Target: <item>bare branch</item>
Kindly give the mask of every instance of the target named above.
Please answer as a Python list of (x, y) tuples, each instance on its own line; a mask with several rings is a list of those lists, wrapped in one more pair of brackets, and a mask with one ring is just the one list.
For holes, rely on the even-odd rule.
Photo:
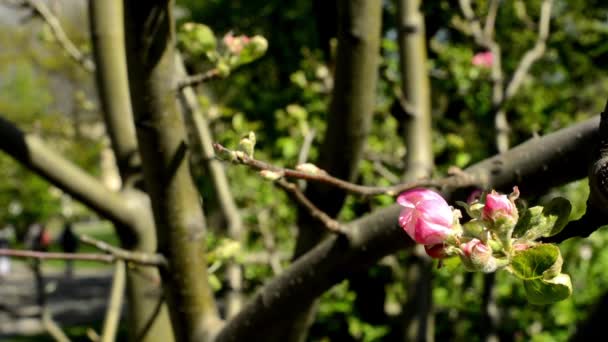
[(332, 176), (321, 170), (321, 171), (314, 173), (279, 167), (267, 163), (250, 157), (239, 151), (232, 151), (219, 144), (215, 143), (213, 146), (218, 154), (225, 156), (232, 156), (236, 157), (232, 161), (238, 164), (242, 164), (259, 171), (269, 171), (275, 173), (279, 178), (282, 177), (307, 180), (327, 184), (352, 193), (367, 196), (372, 196), (384, 194), (394, 196), (406, 190), (418, 187), (456, 188), (466, 186), (478, 185), (481, 181), (465, 173), (459, 175), (441, 179), (428, 179), (418, 180), (396, 185), (383, 187), (367, 186), (355, 184)]
[(186, 87), (193, 87), (202, 83), (205, 83), (209, 81), (221, 78), (222, 74), (220, 72), (218, 68), (213, 68), (203, 73), (189, 76), (184, 76), (186, 77), (178, 82), (178, 91)]
[(51, 313), (49, 308), (45, 304), (42, 309), (42, 316), (41, 318), (42, 324), (46, 330), (53, 338), (57, 342), (69, 342), (70, 340), (63, 330), (61, 328), (54, 320)]
[(147, 266), (153, 266), (168, 267), (168, 263), (165, 257), (159, 254), (139, 252), (126, 250), (118, 247), (113, 246), (103, 241), (95, 239), (86, 235), (80, 235), (79, 238), (82, 242), (90, 245), (110, 254), (117, 259), (123, 260)]
[(512, 78), (506, 88), (504, 101), (508, 100), (513, 97), (521, 85), (524, 79), (528, 73), (533, 63), (540, 59), (544, 53), (546, 48), (546, 42), (548, 38), (550, 25), (551, 11), (553, 0), (544, 0), (541, 5), (541, 10), (539, 23), (537, 40), (533, 48), (526, 52), (526, 53), (521, 60)]
[(112, 284), (110, 296), (108, 303), (101, 336), (100, 341), (103, 342), (110, 342), (115, 341), (118, 326), (120, 319), (125, 287), (126, 275), (126, 269), (125, 262), (119, 259), (115, 264), (115, 269)]
[(0, 134), (4, 138), (0, 139), (0, 150), (2, 150), (31, 170), (49, 181), (63, 191), (69, 194), (113, 222), (126, 226), (134, 226), (135, 219), (129, 201), (123, 196), (106, 188), (103, 184), (48, 147), (48, 145), (36, 136), (22, 132), (10, 122), (0, 116)]
[(34, 10), (50, 27), (54, 37), (67, 54), (70, 57), (88, 72), (93, 72), (95, 69), (95, 64), (89, 57), (84, 55), (68, 37), (57, 18), (42, 0), (25, 0), (21, 3), (27, 6)]
[(491, 0), (490, 3), (488, 11), (488, 15), (486, 17), (483, 34), (487, 37), (493, 37), (495, 27), (495, 23), (500, 0)]
[(288, 182), (283, 179), (278, 179), (276, 182), (279, 186), (290, 194), (292, 198), (296, 200), (299, 204), (306, 208), (311, 216), (317, 219), (330, 231), (336, 233), (343, 233), (344, 229), (340, 223), (332, 218), (313, 204), (305, 195), (298, 186), (292, 183)]
[(6, 256), (16, 258), (24, 258), (42, 260), (69, 260), (92, 261), (107, 263), (113, 263), (116, 259), (113, 255), (94, 253), (72, 253), (50, 252), (46, 252), (27, 250), (4, 249), (0, 249), (0, 256)]

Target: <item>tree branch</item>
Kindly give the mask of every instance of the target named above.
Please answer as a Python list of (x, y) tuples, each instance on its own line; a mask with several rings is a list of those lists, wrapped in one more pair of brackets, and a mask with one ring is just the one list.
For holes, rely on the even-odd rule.
[(165, 257), (160, 254), (139, 252), (140, 251), (131, 251), (113, 246), (103, 241), (95, 239), (86, 235), (80, 235), (79, 238), (83, 243), (90, 245), (113, 256), (117, 259), (135, 263), (141, 265), (149, 266), (168, 267), (168, 263)]
[(126, 268), (125, 264), (122, 260), (118, 260), (115, 264), (115, 269), (111, 289), (110, 296), (107, 307), (100, 342), (111, 342), (116, 340), (116, 335), (121, 313), (122, 306), (124, 295), (126, 275)]
[[(275, 327), (299, 312), (322, 293), (357, 270), (372, 264), (384, 256), (412, 245), (412, 241), (407, 238), (398, 224), (397, 218), (401, 209), (398, 204), (381, 209), (348, 224), (346, 234), (331, 236), (297, 260), (280, 275), (265, 285), (255, 296), (239, 315), (226, 324), (217, 336), (217, 341), (239, 341), (245, 339), (263, 339), (272, 333)], [(506, 189), (518, 184), (523, 193), (527, 195), (543, 192), (554, 186), (563, 184), (584, 177), (586, 173), (586, 166), (593, 159), (589, 152), (598, 140), (598, 130), (599, 116), (548, 135), (541, 138), (536, 138), (522, 144), (500, 155), (489, 158), (464, 171), (481, 177), (485, 188)], [(549, 172), (549, 170), (560, 170), (560, 172)]]
[(310, 201), (300, 189), (298, 186), (292, 183), (288, 182), (283, 179), (276, 180), (276, 184), (286, 191), (297, 203), (304, 207), (308, 211), (311, 216), (318, 220), (331, 232), (341, 234), (339, 233), (343, 233), (343, 226), (338, 221), (333, 219), (327, 214), (321, 210)]
[[(202, 152), (205, 165), (209, 172), (222, 213), (228, 224), (227, 234), (231, 239), (243, 243), (243, 224), (241, 215), (235, 202), (222, 164), (216, 159), (212, 144), (213, 138), (207, 122), (199, 106), (194, 89), (188, 84), (184, 84), (179, 94), (180, 101), (184, 109), (185, 121), (194, 128), (195, 134)], [(226, 271), (226, 276), (230, 290), (227, 296), (226, 317), (231, 318), (241, 310), (244, 300), (242, 292), (243, 282), (243, 268), (235, 262), (231, 261), (228, 265)], [(182, 58), (179, 54), (175, 58), (177, 71), (179, 76), (188, 78)]]
[(0, 249), (0, 256), (6, 256), (16, 258), (22, 258), (42, 260), (69, 260), (94, 261), (104, 263), (111, 263), (115, 262), (116, 258), (115, 256), (107, 254), (91, 253), (72, 253), (50, 252), (46, 252), (27, 250), (4, 249)]
[(255, 170), (272, 172), (279, 178), (283, 177), (288, 178), (301, 179), (321, 183), (355, 194), (366, 196), (373, 196), (385, 194), (393, 196), (411, 188), (420, 187), (457, 188), (465, 186), (471, 186), (478, 185), (480, 180), (463, 173), (451, 177), (440, 179), (422, 179), (390, 186), (368, 186), (352, 183), (333, 176), (320, 169), (318, 171), (312, 172), (280, 167), (264, 162), (248, 156), (240, 151), (233, 151), (215, 142), (213, 145), (218, 154), (230, 158), (234, 157), (231, 161), (235, 163), (245, 165)]
[[(123, 0), (89, 0), (89, 17), (94, 55), (97, 63), (96, 82), (107, 132), (110, 138), (118, 169), (121, 177), (123, 194), (129, 198), (137, 214), (134, 227), (115, 226), (123, 247), (143, 253), (155, 253), (157, 249), (155, 227), (149, 196), (138, 189), (142, 187), (141, 160), (138, 149), (129, 88), (125, 47), (124, 16)], [(149, 278), (156, 279), (160, 277), (156, 268), (139, 268), (129, 267), (127, 275), (127, 289), (129, 308), (128, 318), (132, 338), (142, 337), (141, 342), (146, 342), (154, 340), (173, 341), (173, 334), (165, 304), (158, 308), (162, 295), (155, 284), (144, 279)], [(122, 232), (128, 230), (131, 236), (126, 236)], [(150, 315), (155, 319), (150, 321)], [(145, 277), (140, 276), (145, 273)]]
[(512, 98), (518, 90), (533, 64), (544, 55), (546, 47), (546, 42), (548, 38), (550, 25), (551, 11), (553, 0), (544, 0), (541, 5), (541, 9), (539, 23), (537, 40), (533, 48), (525, 53), (506, 88), (504, 100), (506, 101)]
[(57, 18), (50, 10), (44, 2), (40, 0), (24, 0), (20, 3), (29, 7), (45, 21), (49, 26), (53, 35), (61, 47), (64, 49), (68, 56), (78, 63), (85, 71), (90, 72), (95, 71), (95, 63), (88, 57), (83, 54), (68, 37)]
[(187, 75), (184, 73), (183, 79), (179, 81), (177, 86), (178, 90), (182, 90), (184, 88), (189, 87), (193, 87), (206, 82), (217, 79), (222, 78), (222, 74), (220, 72), (218, 68), (214, 68), (202, 73), (194, 75)]
[(97, 180), (49, 148), (47, 144), (32, 134), (25, 134), (10, 122), (0, 116), (0, 133), (3, 137), (0, 141), (0, 149), (5, 152), (31, 170), (49, 181), (63, 191), (69, 194), (94, 210), (104, 217), (123, 226), (134, 226), (135, 218), (131, 209), (131, 205), (127, 199), (120, 194), (110, 191)]
[(202, 208), (201, 198), (193, 182), (188, 165), (188, 143), (184, 124), (175, 95), (177, 82), (175, 68), (175, 33), (173, 12), (174, 1), (143, 2), (135, 0), (127, 0), (124, 15), (129, 78), (139, 147), (142, 159), (146, 189), (150, 196), (157, 230), (159, 252), (167, 258), (171, 272), (161, 272), (176, 341), (208, 341), (220, 324), (218, 312), (212, 290), (208, 282), (207, 267), (203, 240), (206, 228)]

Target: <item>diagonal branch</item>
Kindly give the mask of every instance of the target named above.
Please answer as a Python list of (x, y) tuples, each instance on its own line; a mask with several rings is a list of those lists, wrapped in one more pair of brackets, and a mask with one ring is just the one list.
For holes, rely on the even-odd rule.
[[(298, 259), (280, 275), (265, 285), (252, 299), (240, 314), (226, 324), (217, 337), (216, 341), (264, 340), (265, 336), (270, 335), (275, 327), (299, 312), (322, 293), (360, 268), (370, 265), (382, 257), (398, 250), (413, 245), (399, 226), (397, 218), (401, 209), (398, 204), (381, 209), (348, 224), (346, 235), (332, 235)], [(533, 139), (497, 156), (485, 160), (464, 171), (481, 177), (486, 188), (506, 189), (517, 183), (525, 194), (541, 193), (553, 186), (560, 185), (584, 177), (586, 173), (586, 167), (593, 158), (589, 150), (598, 142), (598, 130), (599, 116), (543, 137)], [(560, 172), (549, 172), (549, 170), (560, 170)]]
[(91, 72), (95, 70), (95, 64), (88, 56), (84, 55), (68, 37), (56, 16), (51, 11), (43, 1), (39, 0), (22, 0), (21, 4), (29, 7), (45, 21), (50, 27), (54, 37), (62, 48), (64, 49), (68, 56), (78, 63), (84, 70)]
[(538, 28), (538, 34), (536, 42), (533, 48), (526, 52), (522, 59), (520, 61), (518, 66), (506, 88), (504, 100), (506, 101), (512, 98), (518, 90), (533, 64), (542, 57), (546, 49), (546, 42), (548, 38), (550, 25), (551, 11), (553, 0), (544, 0), (541, 5), (541, 10)]
[(256, 159), (245, 154), (240, 151), (233, 151), (217, 143), (213, 145), (218, 154), (226, 157), (235, 163), (245, 165), (253, 169), (261, 171), (269, 171), (269, 173), (264, 173), (270, 177), (281, 177), (299, 179), (321, 183), (355, 194), (366, 196), (373, 196), (385, 194), (393, 196), (411, 188), (422, 187), (455, 188), (466, 186), (473, 186), (478, 184), (480, 180), (467, 174), (461, 173), (448, 178), (438, 179), (422, 179), (394, 185), (390, 186), (367, 186), (349, 182), (331, 175), (322, 170), (309, 171), (279, 167)]
[(0, 116), (0, 135), (4, 138), (0, 139), (0, 149), (5, 152), (31, 170), (49, 181), (63, 191), (69, 194), (94, 210), (104, 217), (116, 223), (126, 226), (133, 226), (135, 218), (128, 202), (121, 194), (111, 191), (97, 180), (53, 150), (49, 148), (47, 144), (37, 137), (31, 134), (25, 134), (9, 121)]
[(90, 245), (113, 256), (117, 259), (136, 263), (142, 265), (152, 266), (167, 267), (167, 260), (161, 254), (147, 253), (126, 250), (118, 247), (113, 246), (103, 241), (95, 239), (86, 235), (82, 235), (78, 238), (84, 243)]
[[(195, 91), (192, 86), (194, 83), (187, 84), (182, 82), (179, 98), (184, 110), (184, 117), (187, 124), (192, 126), (195, 132), (195, 136), (202, 151), (205, 165), (209, 172), (222, 213), (228, 225), (226, 234), (232, 239), (242, 243), (244, 236), (242, 218), (234, 199), (223, 165), (215, 158), (215, 154), (212, 144), (213, 139), (208, 123), (201, 110), (197, 100)], [(226, 277), (228, 281), (229, 291), (227, 295), (226, 317), (231, 318), (240, 311), (245, 301), (242, 291), (243, 283), (243, 268), (232, 260), (226, 268)], [(175, 59), (176, 67), (179, 77), (185, 77), (187, 73), (181, 55), (177, 54)], [(195, 80), (196, 76), (186, 77), (186, 80)], [(206, 73), (212, 78), (215, 73)]]

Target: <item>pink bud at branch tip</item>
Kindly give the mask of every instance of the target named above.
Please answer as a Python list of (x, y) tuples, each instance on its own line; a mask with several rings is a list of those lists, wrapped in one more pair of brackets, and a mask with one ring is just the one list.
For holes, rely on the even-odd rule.
[(507, 197), (507, 195), (497, 193), (496, 191), (492, 191), (491, 193), (487, 194), (484, 208), (482, 214), (482, 219), (489, 221), (495, 222), (499, 218), (517, 217), (517, 209), (513, 201)]
[(454, 234), (453, 226), (454, 216), (451, 208), (443, 198), (437, 193), (431, 190), (425, 189), (414, 189), (402, 193), (397, 199), (397, 203), (404, 207), (399, 216), (399, 224), (414, 241), (420, 244), (427, 245), (436, 245), (441, 244), (450, 236)]
[(478, 67), (489, 68), (493, 65), (494, 61), (494, 57), (491, 51), (487, 51), (483, 52), (480, 52), (474, 55), (472, 59), (472, 63), (473, 65)]

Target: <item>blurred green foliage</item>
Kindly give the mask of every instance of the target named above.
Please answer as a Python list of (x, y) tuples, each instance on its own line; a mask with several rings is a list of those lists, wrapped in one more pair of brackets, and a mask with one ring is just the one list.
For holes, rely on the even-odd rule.
[[(232, 32), (236, 35), (263, 36), (269, 41), (267, 55), (233, 72), (229, 78), (200, 87), (199, 100), (217, 142), (234, 149), (243, 135), (253, 130), (257, 135), (256, 158), (294, 167), (306, 136), (315, 133), (307, 160), (314, 162), (319, 154), (332, 89), (333, 55), (335, 24), (335, 1), (178, 0), (178, 27), (187, 21), (205, 24), (219, 36)], [(546, 54), (534, 65), (516, 96), (506, 104), (513, 145), (558, 129), (598, 113), (604, 105), (608, 88), (608, 4), (599, 0), (581, 2), (555, 0)], [(49, 38), (44, 26), (27, 24), (0, 31), (0, 111), (27, 131), (41, 134), (48, 142), (91, 173), (98, 174), (100, 140), (79, 133), (76, 123), (100, 120), (95, 106), (91, 106), (91, 78), (71, 62)], [(492, 85), (489, 70), (471, 65), (472, 56), (481, 50), (467, 32), (456, 0), (424, 1), (433, 105), (433, 147), (439, 176), (453, 165), (463, 168), (494, 153), (493, 109), (491, 102)], [(499, 336), (516, 341), (566, 340), (574, 331), (577, 323), (585, 319), (596, 300), (608, 290), (608, 249), (608, 233), (600, 230), (587, 239), (573, 239), (560, 244), (565, 272), (572, 276), (574, 293), (569, 299), (549, 306), (529, 305), (521, 282), (498, 272), (495, 286), (500, 317)], [(348, 279), (323, 295), (310, 339), (322, 341), (363, 341), (392, 340), (400, 336), (402, 305), (408, 291), (402, 275), (407, 253), (397, 253), (398, 268), (382, 263), (362, 273), (373, 287), (369, 292), (361, 289), (360, 279)], [(284, 267), (294, 246), (296, 210), (285, 194), (251, 170), (238, 166), (227, 166), (227, 172), (248, 233), (238, 253), (220, 259), (213, 273), (215, 290), (221, 295), (225, 287), (222, 269), (227, 259), (276, 250)], [(404, 171), (403, 158), (407, 150), (400, 135), (400, 118), (391, 112), (400, 87), (395, 2), (385, 1), (382, 49), (378, 83), (376, 107), (358, 182), (371, 185), (385, 185), (395, 183)], [(437, 340), (479, 341), (484, 275), (465, 273), (447, 261), (445, 267), (434, 270), (433, 292)], [(61, 212), (61, 196), (42, 180), (24, 170), (6, 156), (0, 154), (0, 221), (20, 226), (35, 220), (45, 221)], [(509, 80), (523, 55), (535, 42), (541, 0), (502, 1), (496, 23), (496, 39), (500, 46), (505, 80)], [(217, 218), (217, 202), (205, 170), (195, 167), (196, 181), (205, 200), (211, 233), (208, 239), (209, 249), (218, 255), (227, 248), (221, 237), (225, 222)], [(520, 188), (529, 205), (543, 204), (557, 196), (567, 197), (573, 204), (572, 219), (583, 214), (588, 190), (585, 180), (555, 189), (544, 197), (532, 197)], [(374, 208), (391, 204), (394, 199), (385, 195), (367, 200), (349, 196), (339, 219), (349, 221)], [(275, 273), (268, 263), (248, 264), (245, 270), (245, 290), (252, 293)], [(206, 58), (186, 57), (190, 73), (206, 71), (213, 66)], [(477, 16), (484, 19), (489, 1), (474, 1)], [(367, 311), (363, 302), (370, 296), (379, 303), (379, 311)], [(74, 29), (68, 31), (87, 51), (87, 45)], [(10, 214), (17, 202), (22, 207), (20, 214)]]

